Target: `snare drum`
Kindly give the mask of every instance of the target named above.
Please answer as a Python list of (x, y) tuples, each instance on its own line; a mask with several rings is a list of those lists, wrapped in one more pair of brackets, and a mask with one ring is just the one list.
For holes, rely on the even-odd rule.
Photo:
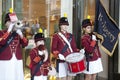
[(79, 73), (83, 72), (86, 68), (85, 56), (81, 53), (72, 53), (67, 56), (66, 57), (66, 61), (68, 64), (68, 65), (70, 72), (75, 73)]

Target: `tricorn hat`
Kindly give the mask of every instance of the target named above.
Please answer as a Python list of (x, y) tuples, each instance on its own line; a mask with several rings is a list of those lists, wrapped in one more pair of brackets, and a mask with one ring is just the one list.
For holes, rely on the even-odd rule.
[(35, 42), (46, 39), (44, 38), (44, 34), (42, 33), (38, 33), (36, 34), (35, 34), (34, 38)]
[(84, 19), (82, 22), (82, 27), (85, 28), (88, 26), (92, 26), (92, 24), (90, 20), (91, 19)]
[(68, 19), (65, 17), (61, 17), (59, 21), (59, 26), (64, 25), (69, 25)]

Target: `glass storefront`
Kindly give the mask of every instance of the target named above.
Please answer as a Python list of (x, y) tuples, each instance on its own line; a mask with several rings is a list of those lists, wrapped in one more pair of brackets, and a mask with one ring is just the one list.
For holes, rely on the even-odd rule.
[(30, 20), (28, 21), (30, 25), (28, 26), (32, 26), (34, 24), (39, 24), (39, 27), (43, 28), (41, 29), (46, 29), (47, 31), (46, 36), (47, 36), (51, 35), (54, 31), (54, 26), (58, 20), (60, 16), (60, 0), (24, 0), (23, 3), (24, 3), (22, 8), (23, 10), (23, 16), (26, 20)]
[[(63, 14), (66, 13), (70, 24), (69, 32), (78, 34), (73, 30), (75, 28), (73, 28), (75, 25), (76, 30), (81, 28), (76, 28), (76, 27), (80, 27), (81, 25), (82, 20), (86, 18), (90, 18), (93, 22), (94, 21), (95, 15), (95, 0), (61, 0), (0, 0), (0, 6), (0, 10), (2, 13), (0, 14), (0, 30), (1, 28), (1, 22), (2, 16), (6, 15), (4, 14), (10, 11), (8, 10), (12, 7), (17, 15), (19, 20), (23, 20), (25, 29), (23, 31), (26, 37), (29, 38), (29, 42), (30, 42), (29, 46), (22, 52), (27, 54), (23, 54), (24, 62), (25, 74), (25, 78), (29, 78), (27, 77), (31, 74), (30, 73), (26, 71), (30, 69), (26, 68), (27, 66), (28, 68), (29, 58), (29, 50), (34, 46), (33, 37), (35, 33), (41, 31), (42, 28), (43, 32), (44, 33), (46, 38), (50, 38), (53, 34), (54, 33), (58, 31), (58, 22), (60, 17), (65, 15)], [(105, 54), (103, 57), (103, 60), (106, 60), (106, 63), (105, 61), (104, 65), (107, 71), (108, 66), (107, 65), (107, 57)], [(109, 2), (108, 0), (104, 0), (103, 3), (107, 5), (104, 6), (109, 10)], [(75, 5), (79, 5), (76, 10), (76, 12), (73, 12), (73, 8), (77, 6)], [(74, 22), (74, 18), (76, 18), (76, 22), (79, 18), (79, 26), (78, 23), (72, 23)], [(101, 76), (106, 77), (107, 77), (107, 73), (108, 71), (105, 72), (105, 74), (101, 74)], [(75, 1), (76, 3), (77, 4), (72, 3)], [(120, 61), (119, 59), (119, 63), (120, 65)], [(49, 40), (48, 44), (50, 42)], [(119, 71), (120, 73), (120, 68)], [(4, 28), (3, 26), (2, 28)], [(81, 30), (77, 30), (79, 31)], [(79, 35), (75, 35), (77, 36)], [(120, 44), (119, 45), (120, 47)]]
[(47, 30), (46, 36), (50, 36), (51, 35), (55, 32), (54, 29), (54, 28), (58, 22), (57, 22), (60, 16), (60, 10), (61, 4), (61, 0), (8, 0), (3, 0), (3, 12), (6, 13), (10, 10), (8, 9), (12, 7), (12, 1), (13, 1), (13, 7), (15, 12), (20, 20), (24, 20), (26, 23), (27, 25), (28, 23), (27, 27), (31, 27), (37, 24), (36, 28), (37, 27), (41, 27), (43, 30)]
[[(27, 80), (28, 76), (30, 76), (29, 69), (27, 68), (29, 64), (30, 60), (29, 59), (29, 53), (30, 49), (34, 46), (33, 35), (42, 30), (42, 31), (45, 35), (46, 39), (47, 38), (52, 36), (54, 32), (58, 31), (58, 22), (61, 15), (61, 0), (0, 0), (0, 4), (2, 4), (1, 8), (2, 7), (4, 8), (0, 9), (2, 13), (3, 14), (0, 14), (4, 16), (7, 12), (8, 13), (10, 8), (13, 8), (14, 11), (17, 15), (18, 19), (23, 21), (24, 23), (24, 27), (25, 27), (23, 31), (25, 35), (29, 40), (29, 44), (23, 51), (23, 53), (26, 53), (24, 54), (23, 55), (24, 67), (25, 77), (26, 79), (24, 80)], [(2, 28), (4, 28), (3, 26)], [(49, 42), (49, 39), (48, 40)]]
[(85, 2), (84, 9), (84, 18), (89, 18), (93, 21), (94, 21), (95, 15), (95, 0), (85, 0), (84, 4)]
[[(23, 50), (23, 57), (24, 64), (25, 80), (30, 77), (29, 69), (25, 67), (28, 67), (30, 61), (29, 58), (29, 52), (32, 47), (34, 42), (33, 41), (33, 37), (36, 32), (39, 32), (39, 28), (42, 28), (44, 33), (46, 37), (50, 37), (52, 36), (54, 32), (58, 31), (58, 22), (60, 17), (65, 15), (63, 14), (66, 13), (68, 18), (68, 20), (70, 24), (69, 32), (73, 33), (73, 29), (72, 24), (73, 26), (76, 24), (73, 24), (73, 7), (75, 7), (75, 5), (73, 5), (73, 0), (4, 0), (2, 1), (3, 7), (3, 11), (2, 9), (3, 15), (8, 12), (11, 7), (13, 7), (14, 10), (18, 17), (18, 19), (23, 20), (24, 22), (25, 31), (24, 32), (26, 37), (29, 38), (29, 42), (30, 42), (29, 46), (24, 49), (26, 50)], [(83, 7), (84, 9), (81, 8), (81, 11), (79, 11), (85, 14), (79, 14), (78, 12), (79, 19), (81, 15), (83, 18), (88, 18), (88, 17), (92, 19), (92, 21), (94, 21), (95, 9), (95, 0), (76, 0), (76, 2), (84, 3), (84, 6), (82, 3), (81, 7)]]

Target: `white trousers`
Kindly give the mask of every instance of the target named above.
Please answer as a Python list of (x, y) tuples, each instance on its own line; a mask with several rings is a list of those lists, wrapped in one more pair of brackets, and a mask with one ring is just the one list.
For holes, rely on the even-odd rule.
[(9, 60), (0, 60), (0, 80), (24, 80), (23, 66), (23, 61), (21, 60), (17, 60), (15, 56), (15, 54), (13, 54), (13, 57)]

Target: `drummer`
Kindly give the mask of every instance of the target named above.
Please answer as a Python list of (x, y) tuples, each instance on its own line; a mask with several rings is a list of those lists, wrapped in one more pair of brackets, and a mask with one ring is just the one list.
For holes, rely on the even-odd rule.
[(87, 19), (83, 20), (82, 24), (83, 34), (81, 42), (82, 40), (82, 46), (85, 50), (87, 65), (87, 69), (88, 70), (84, 71), (85, 75), (85, 80), (96, 80), (96, 74), (102, 71), (103, 71), (102, 63), (101, 60), (101, 56), (98, 45), (96, 36), (97, 35), (93, 34), (92, 29), (92, 25), (90, 19)]
[[(57, 60), (57, 65), (56, 69), (58, 73), (57, 78), (58, 76), (57, 80), (72, 80), (73, 77), (74, 79), (75, 74), (70, 74), (70, 73), (68, 69), (67, 65), (65, 61), (65, 57), (73, 52), (78, 52), (79, 50), (77, 49), (75, 40), (73, 35), (66, 30), (69, 28), (69, 23), (67, 17), (61, 17), (59, 21), (59, 31), (53, 35), (52, 42), (52, 48), (51, 46), (52, 50), (51, 48), (52, 53)], [(66, 45), (67, 43), (67, 47)]]

